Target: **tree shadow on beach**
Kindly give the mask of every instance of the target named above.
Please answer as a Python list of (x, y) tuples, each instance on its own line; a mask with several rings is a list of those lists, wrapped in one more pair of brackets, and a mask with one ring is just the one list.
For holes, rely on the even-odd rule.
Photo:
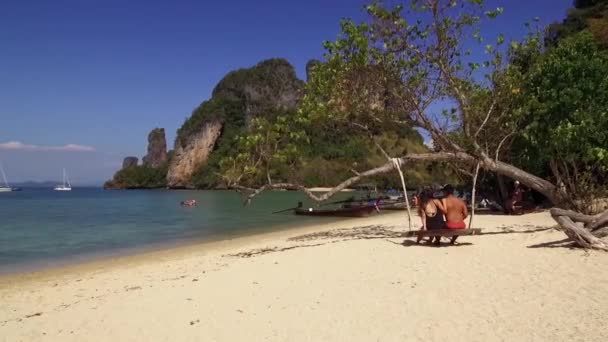
[(324, 240), (330, 240), (339, 239), (343, 240), (366, 239), (398, 238), (406, 237), (402, 227), (378, 225), (367, 225), (369, 226), (364, 226), (326, 231), (306, 234), (289, 238), (288, 241), (301, 241)]
[(526, 247), (529, 248), (565, 248), (573, 250), (582, 249), (582, 248), (576, 245), (571, 239), (567, 238), (560, 240), (541, 243), (530, 245)]
[[(298, 236), (288, 239), (288, 241), (305, 241), (332, 240), (332, 242), (336, 242), (363, 239), (383, 239), (388, 242), (393, 244), (407, 247), (416, 246), (437, 248), (438, 247), (450, 247), (469, 246), (474, 244), (468, 242), (458, 242), (453, 245), (449, 244), (448, 239), (444, 238), (442, 242), (439, 246), (424, 242), (418, 243), (414, 240), (407, 239), (408, 231), (403, 230), (403, 227), (399, 226), (368, 225), (359, 227), (319, 232)], [(403, 242), (397, 242), (393, 239), (401, 239), (406, 238)]]
[(405, 237), (405, 233), (402, 228), (393, 226), (373, 225), (369, 225), (354, 228), (336, 229), (328, 231), (319, 232), (297, 236), (287, 239), (288, 242), (300, 242), (301, 244), (286, 246), (269, 247), (251, 250), (234, 254), (229, 254), (224, 256), (246, 258), (276, 252), (281, 252), (301, 248), (322, 246), (327, 244), (336, 243), (353, 240), (374, 239), (392, 239)]
[(412, 246), (421, 247), (427, 247), (436, 248), (451, 247), (449, 248), (456, 247), (471, 246), (475, 244), (468, 242), (456, 242), (456, 244), (450, 244), (447, 242), (443, 242), (443, 240), (439, 246), (438, 246), (431, 243), (425, 241), (423, 242), (418, 243), (414, 240), (407, 240), (407, 239), (400, 243), (394, 241), (388, 240), (386, 241), (397, 245), (398, 245), (406, 247), (414, 247)]
[[(426, 242), (416, 243), (415, 239), (408, 239), (408, 230), (401, 226), (370, 225), (351, 228), (336, 229), (295, 236), (287, 239), (287, 242), (298, 244), (283, 246), (268, 247), (246, 251), (234, 254), (230, 254), (225, 256), (247, 258), (270, 253), (286, 251), (301, 248), (322, 246), (329, 244), (355, 240), (383, 239), (388, 242), (397, 245), (408, 247), (416, 246), (437, 248), (437, 246)], [(483, 232), (478, 235), (523, 234), (540, 232), (549, 230), (554, 228), (529, 225), (523, 225), (521, 226), (508, 226), (502, 227), (503, 231)], [(470, 246), (474, 243), (466, 242), (458, 242), (454, 245), (449, 244), (445, 238), (439, 247), (453, 247)], [(402, 242), (396, 242), (397, 239), (406, 239)], [(525, 229), (517, 231), (516, 227)]]
[(547, 231), (554, 229), (554, 227), (548, 227), (528, 225), (518, 226), (518, 227), (527, 228), (524, 230), (517, 230), (512, 227), (514, 226), (507, 226), (499, 227), (500, 231), (487, 232), (483, 232), (479, 235), (491, 235), (514, 234), (527, 234), (540, 232)]

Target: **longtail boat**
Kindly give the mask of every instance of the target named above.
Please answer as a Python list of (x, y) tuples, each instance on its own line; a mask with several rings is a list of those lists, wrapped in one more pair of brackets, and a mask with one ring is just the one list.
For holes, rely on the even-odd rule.
[(406, 204), (403, 200), (399, 202), (392, 202), (379, 203), (378, 207), (382, 210), (406, 210), (407, 208)]
[(373, 205), (374, 201), (380, 210), (407, 210), (406, 202), (403, 200), (379, 199), (376, 199), (371, 201), (367, 200), (353, 201), (352, 202), (344, 204), (342, 208), (355, 207), (369, 205)]
[(363, 217), (371, 215), (373, 212), (378, 210), (375, 205), (365, 205), (363, 206), (358, 206), (346, 207), (334, 209), (327, 209), (305, 208), (297, 208), (293, 211), (296, 215), (317, 216), (324, 216), (347, 217)]

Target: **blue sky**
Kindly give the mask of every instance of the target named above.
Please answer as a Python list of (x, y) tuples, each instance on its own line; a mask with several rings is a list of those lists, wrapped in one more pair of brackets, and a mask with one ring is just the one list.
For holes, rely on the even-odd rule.
[[(323, 0), (289, 1), (284, 0), (168, 1), (58, 0), (52, 1), (0, 0), (0, 158), (11, 181), (60, 179), (62, 167), (67, 167), (74, 183), (101, 183), (118, 169), (124, 156), (145, 154), (147, 133), (154, 127), (165, 127), (169, 144), (172, 148), (176, 130), (199, 103), (207, 99), (216, 83), (230, 70), (253, 65), (265, 58), (284, 57), (294, 65), (300, 78), (305, 79), (305, 62), (323, 55), (322, 41), (334, 39), (339, 32), (339, 20), (344, 17), (364, 20), (363, 5), (369, 1), (355, 0)], [(523, 22), (538, 15), (544, 25), (563, 18), (572, 0), (489, 0), (488, 7), (505, 7), (504, 15), (484, 29), (484, 33), (489, 36), (502, 32), (509, 38), (520, 38), (524, 32)]]

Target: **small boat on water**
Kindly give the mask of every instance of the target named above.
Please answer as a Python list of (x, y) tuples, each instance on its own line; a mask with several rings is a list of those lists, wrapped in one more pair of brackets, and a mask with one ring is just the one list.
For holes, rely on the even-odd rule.
[(8, 192), (19, 191), (22, 189), (18, 188), (14, 188), (9, 186), (6, 175), (3, 168), (1, 164), (0, 165), (0, 172), (2, 176), (4, 184), (4, 186), (0, 186), (0, 192)]
[[(71, 185), (67, 176), (65, 168), (63, 170), (63, 183), (62, 185), (58, 185), (53, 189), (56, 191), (71, 191), (72, 189)], [(67, 184), (66, 186), (66, 182), (67, 180)]]
[(378, 210), (377, 205), (365, 205), (361, 206), (352, 206), (333, 209), (300, 208), (293, 209), (296, 215), (313, 216), (323, 216), (346, 217), (363, 217), (371, 215), (373, 212)]
[(382, 202), (378, 204), (379, 209), (384, 210), (406, 210), (407, 206), (405, 201), (399, 201), (395, 202), (388, 202), (382, 203)]
[(375, 205), (381, 210), (406, 210), (407, 206), (405, 201), (403, 197), (400, 197), (396, 199), (382, 198), (368, 198), (357, 200), (348, 201), (341, 206), (345, 208), (350, 207), (356, 207), (368, 205)]

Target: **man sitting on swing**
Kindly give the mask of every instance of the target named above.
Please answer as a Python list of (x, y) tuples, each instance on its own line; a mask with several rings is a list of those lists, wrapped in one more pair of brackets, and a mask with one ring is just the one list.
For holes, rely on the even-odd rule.
[[(447, 221), (446, 224), (446, 228), (451, 229), (465, 229), (466, 225), (464, 221), (468, 215), (468, 210), (465, 202), (453, 195), (454, 189), (452, 185), (448, 184), (443, 189), (445, 196), (442, 200), (443, 206), (445, 209), (445, 213)], [(452, 237), (450, 243), (453, 245), (458, 237), (457, 235)]]

